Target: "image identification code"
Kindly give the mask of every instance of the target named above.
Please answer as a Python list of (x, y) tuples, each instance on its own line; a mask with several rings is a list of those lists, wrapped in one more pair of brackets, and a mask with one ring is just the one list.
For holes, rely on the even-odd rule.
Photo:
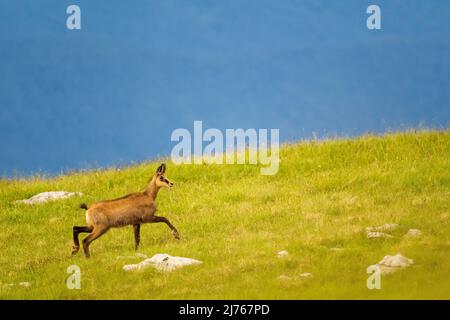
[(219, 314), (231, 317), (235, 315), (265, 315), (269, 314), (270, 310), (269, 305), (254, 305), (250, 304), (246, 305), (241, 305), (237, 304), (227, 305), (226, 304), (219, 308), (212, 306), (199, 306), (186, 304), (185, 306), (180, 307), (179, 314), (182, 315), (198, 315), (205, 316), (208, 318), (215, 314)]

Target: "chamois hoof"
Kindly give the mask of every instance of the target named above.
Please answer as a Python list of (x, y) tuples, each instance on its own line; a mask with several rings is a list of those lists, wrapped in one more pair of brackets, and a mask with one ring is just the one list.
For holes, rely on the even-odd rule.
[(73, 246), (71, 255), (74, 256), (77, 254), (80, 248), (76, 246)]
[(180, 240), (180, 236), (177, 231), (173, 231), (173, 235), (175, 239)]

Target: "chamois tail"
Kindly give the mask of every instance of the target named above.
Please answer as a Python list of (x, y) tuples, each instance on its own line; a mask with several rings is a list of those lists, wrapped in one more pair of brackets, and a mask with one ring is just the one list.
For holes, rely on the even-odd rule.
[(88, 208), (86, 204), (85, 203), (81, 203), (83, 204), (80, 204), (79, 208), (83, 209), (88, 210)]

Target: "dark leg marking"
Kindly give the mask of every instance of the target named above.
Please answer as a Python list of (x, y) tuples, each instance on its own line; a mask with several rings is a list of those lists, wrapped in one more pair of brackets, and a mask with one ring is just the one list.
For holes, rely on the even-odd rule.
[(133, 225), (134, 229), (135, 245), (135, 250), (138, 250), (140, 242), (140, 224), (137, 224)]
[(89, 233), (93, 230), (92, 229), (91, 227), (83, 226), (74, 226), (73, 229), (73, 241), (74, 243), (72, 251), (72, 255), (76, 255), (78, 252), (80, 248), (79, 239), (78, 237), (79, 233)]

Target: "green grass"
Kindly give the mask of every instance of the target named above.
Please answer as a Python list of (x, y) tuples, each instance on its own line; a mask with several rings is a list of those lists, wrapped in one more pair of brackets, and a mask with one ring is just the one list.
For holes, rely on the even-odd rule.
[[(141, 252), (150, 256), (157, 253), (166, 253), (203, 260), (204, 264), (166, 273), (150, 269), (140, 272), (124, 272), (121, 267), (127, 263), (137, 263), (140, 259), (119, 260), (117, 256), (134, 255), (132, 227), (113, 229), (91, 245), (92, 258), (88, 260), (81, 254), (71, 259), (72, 225), (84, 225), (85, 211), (77, 208), (79, 203), (114, 198), (130, 192), (142, 190), (157, 167), (157, 163), (149, 163), (121, 169), (76, 173), (49, 179), (39, 178), (0, 182), (0, 299), (248, 299), (425, 299), (450, 298), (450, 130), (437, 132), (412, 132), (317, 142), (305, 142), (283, 146), (280, 152), (281, 162), (278, 174), (271, 176), (260, 176), (260, 167), (251, 165), (168, 165), (167, 176), (177, 183), (172, 191), (161, 190), (158, 197), (158, 214), (168, 217), (181, 233), (182, 240), (176, 241), (164, 224), (148, 224), (141, 227)], [(415, 260), (413, 266), (382, 278), (382, 290), (368, 290), (366, 286), (366, 268), (386, 255), (399, 253)], [(15, 204), (14, 200), (27, 198), (37, 193), (52, 190), (81, 191), (84, 196), (38, 205)], [(392, 239), (367, 239), (364, 227), (397, 222), (400, 226)], [(70, 290), (66, 288), (67, 267), (73, 264), (81, 267), (81, 290)], [(424, 235), (416, 240), (403, 237), (409, 228), (419, 228)], [(3, 284), (30, 281), (31, 287), (7, 287)], [(276, 253), (285, 249), (291, 254), (283, 259), (277, 258)], [(315, 274), (311, 279), (294, 278), (304, 272)], [(281, 275), (294, 277), (293, 281), (282, 281), (276, 278)]]

